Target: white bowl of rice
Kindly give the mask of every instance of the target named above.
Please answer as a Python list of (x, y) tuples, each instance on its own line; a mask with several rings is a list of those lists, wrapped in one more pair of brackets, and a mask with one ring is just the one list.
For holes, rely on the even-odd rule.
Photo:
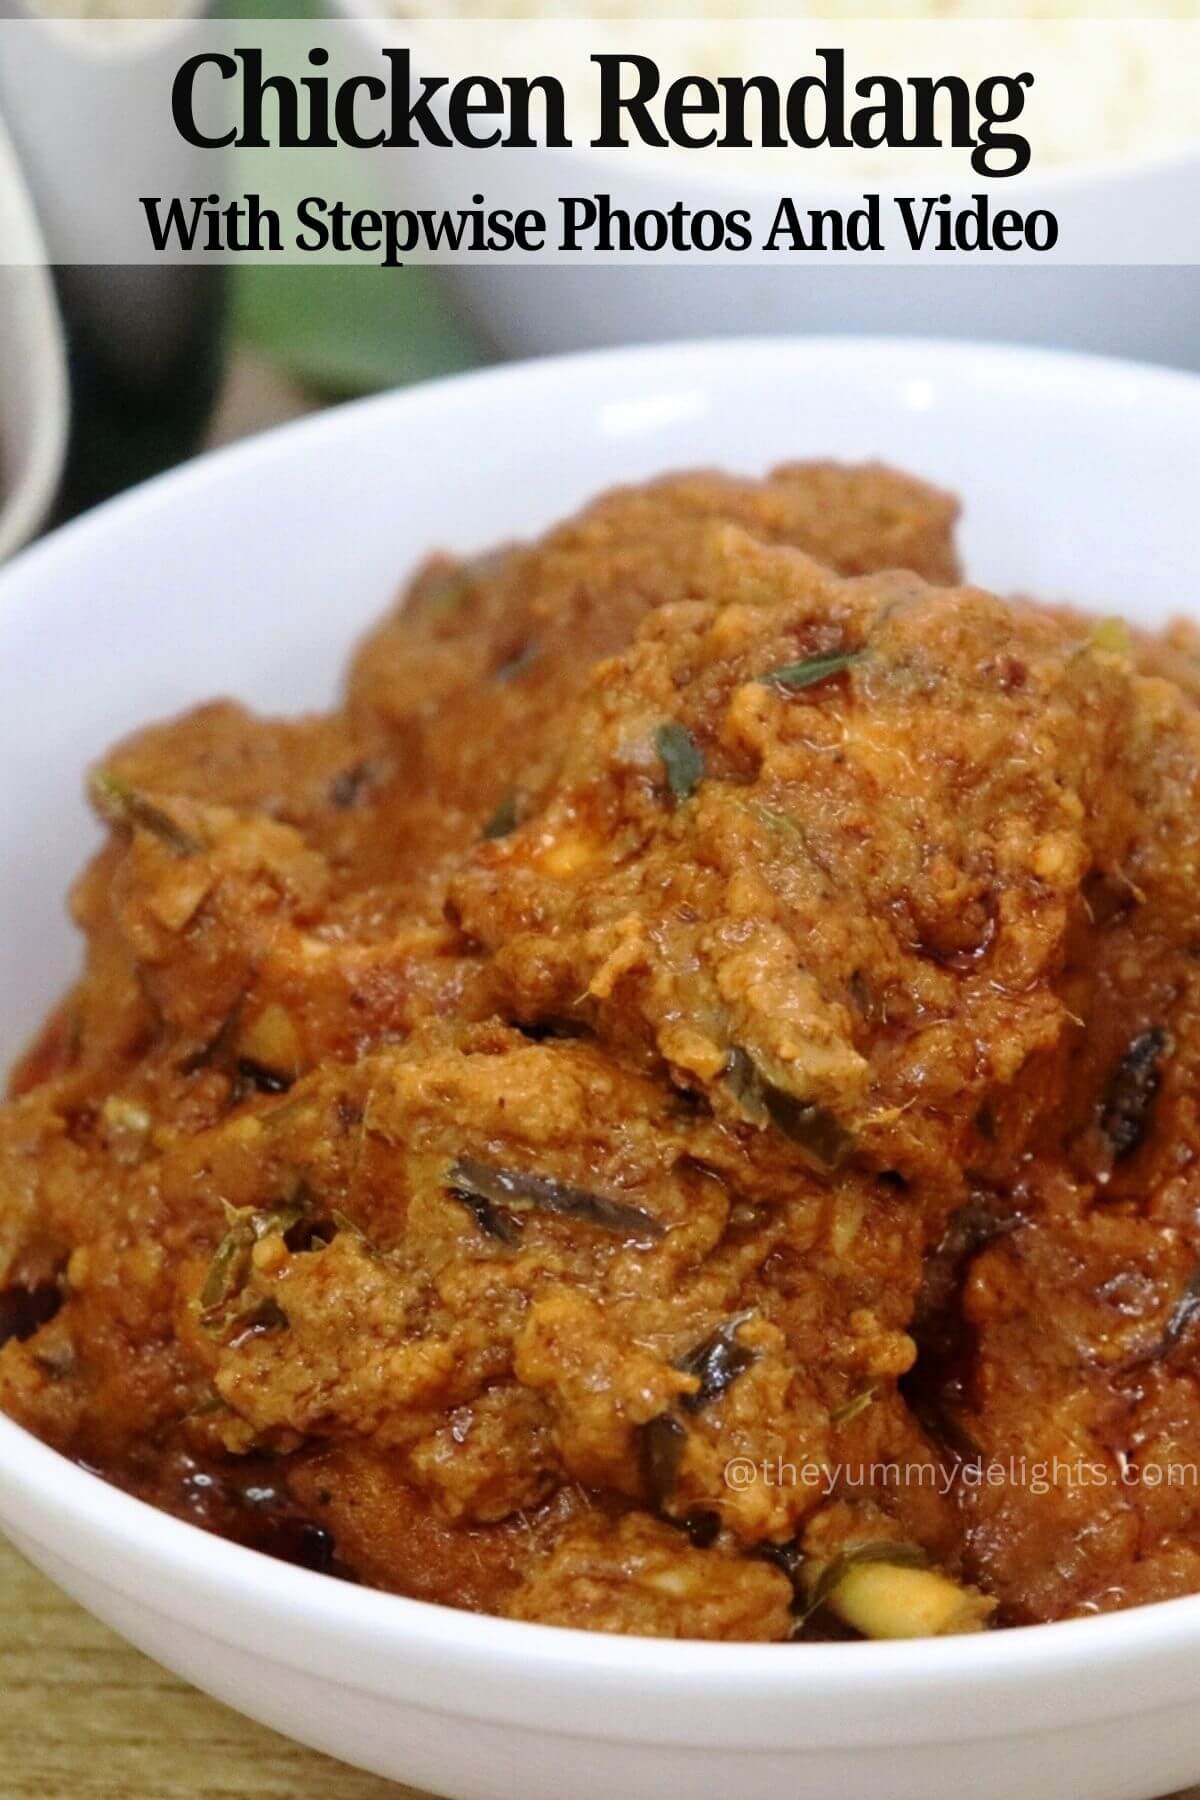
[[(411, 45), (415, 65), (450, 74), (486, 69), (490, 42), (532, 74), (531, 52), (511, 50), (537, 25), (586, 22), (586, 51), (656, 55), (665, 71), (710, 77), (760, 71), (782, 85), (814, 65), (801, 59), (805, 41), (847, 45), (847, 85), (863, 70), (979, 74), (1010, 65), (990, 62), (1000, 44), (1047, 74), (1033, 137), (1037, 198), (1024, 200), (974, 173), (961, 151), (884, 151), (707, 148), (703, 156), (631, 146), (618, 152), (588, 149), (595, 84), (569, 75), (564, 82), (573, 148), (491, 151), (418, 147), (378, 159), (381, 204), (454, 209), (476, 188), (493, 204), (533, 204), (555, 220), (559, 197), (605, 191), (632, 214), (676, 196), (692, 211), (752, 207), (757, 222), (778, 195), (792, 195), (798, 206), (858, 203), (871, 188), (933, 194), (944, 184), (963, 194), (985, 188), (994, 207), (1069, 204), (1071, 221), (1102, 234), (1106, 222), (1191, 217), (1200, 174), (1200, 115), (1195, 86), (1200, 0), (1164, 0), (1151, 8), (1068, 0), (815, 0), (811, 5), (682, 0), (651, 10), (633, 0), (436, 0), (391, 0), (387, 18), (363, 19), (357, 0), (330, 0), (360, 58), (386, 43)], [(514, 356), (685, 336), (784, 331), (902, 333), (1043, 342), (1200, 367), (1200, 267), (1169, 267), (1142, 252), (1142, 263), (1116, 267), (1100, 254), (1077, 266), (1062, 260), (1010, 262), (998, 254), (959, 255), (931, 262), (820, 260), (787, 254), (766, 260), (628, 258), (547, 263), (497, 255), (487, 262), (447, 262), (440, 271), (456, 304), (501, 351)]]

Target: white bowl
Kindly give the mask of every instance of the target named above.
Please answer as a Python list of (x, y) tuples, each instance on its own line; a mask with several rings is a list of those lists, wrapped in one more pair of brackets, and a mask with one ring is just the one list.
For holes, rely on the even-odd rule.
[[(444, 261), (436, 275), (473, 330), (511, 357), (690, 337), (809, 332), (906, 334), (1020, 341), (1200, 368), (1200, 268), (1153, 261), (1110, 266), (1101, 252), (1079, 267), (1056, 259), (1043, 265), (958, 256), (938, 264), (811, 263), (796, 257), (699, 267), (692, 262), (661, 263), (654, 257), (545, 265), (500, 254), (484, 262)], [(769, 218), (778, 195), (790, 192), (799, 207), (831, 203), (828, 192), (807, 191), (802, 157), (790, 178), (775, 159), (754, 156), (731, 173), (730, 157), (657, 160), (652, 154), (567, 147), (483, 152), (418, 144), (412, 149), (371, 160), (383, 202), (403, 207), (457, 208), (476, 190), (557, 217), (559, 196), (607, 192), (632, 213), (681, 200), (690, 210), (751, 208)], [(1070, 206), (1071, 241), (1106, 245), (1114, 220), (1124, 221), (1131, 242), (1140, 222), (1192, 216), (1200, 173), (1200, 144), (1128, 157), (1050, 166), (1020, 205)], [(372, 67), (382, 45), (399, 42), (396, 17), (365, 17), (361, 0), (326, 0), (356, 67)], [(845, 204), (859, 204), (866, 180), (844, 183)]]
[[(10, 1056), (77, 956), (59, 899), (88, 841), (79, 772), (115, 733), (221, 689), (282, 710), (327, 701), (350, 639), (385, 606), (401, 573), (432, 546), (477, 547), (543, 526), (607, 484), (704, 461), (752, 471), (792, 455), (885, 456), (965, 495), (965, 558), (978, 578), (1157, 619), (1199, 600), (1194, 551), (1196, 470), (1200, 469), (1200, 380), (1064, 355), (929, 343), (808, 339), (673, 346), (504, 368), (342, 408), (195, 463), (78, 521), (17, 560), (0, 579), (0, 1061)], [(36, 1563), (131, 1640), (212, 1693), (303, 1741), (376, 1771), (467, 1800), (662, 1800), (762, 1800), (839, 1793), (889, 1800), (1085, 1793), (1089, 1800), (1138, 1800), (1200, 1778), (1200, 1596), (1101, 1618), (960, 1639), (791, 1646), (737, 1646), (610, 1638), (479, 1617), (377, 1593), (270, 1561), (146, 1508), (0, 1420), (0, 1524)]]
[(59, 486), (66, 449), (68, 414), (68, 392), (63, 337), (55, 295), (32, 206), (10, 141), (0, 120), (0, 234), (6, 266), (0, 268), (0, 562), (28, 540), (43, 522)]
[[(510, 256), (484, 262), (447, 261), (435, 270), (448, 295), (472, 329), (507, 355), (520, 357), (692, 336), (811, 332), (908, 334), (1019, 341), (1200, 368), (1200, 267), (1164, 266), (985, 265), (961, 258), (947, 265), (798, 265), (785, 259), (704, 268), (631, 259), (578, 266), (521, 266)], [(1107, 171), (1087, 183), (1087, 205), (1103, 217), (1173, 216), (1174, 209), (1193, 205), (1200, 179), (1200, 156), (1178, 158), (1128, 184)], [(419, 148), (376, 166), (395, 176), (391, 204), (438, 208), (459, 206), (468, 190), (455, 175), (455, 153)], [(597, 184), (578, 151), (515, 152), (542, 159), (538, 186), (529, 201), (554, 217), (557, 194), (591, 193)], [(745, 206), (753, 195), (694, 179), (674, 181), (672, 191), (693, 208)], [(662, 183), (635, 170), (622, 172), (619, 193), (630, 211), (663, 205)], [(1053, 200), (1057, 182), (1050, 177), (1043, 186)]]

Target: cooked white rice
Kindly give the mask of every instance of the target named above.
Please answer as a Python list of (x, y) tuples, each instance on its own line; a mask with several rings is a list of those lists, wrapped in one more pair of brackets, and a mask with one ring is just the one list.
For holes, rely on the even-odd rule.
[[(551, 25), (537, 72), (556, 72), (564, 82), (577, 143), (588, 136), (595, 117), (596, 81), (586, 59), (591, 53), (635, 51), (655, 55), (665, 74), (723, 75), (766, 74), (781, 82), (820, 68), (814, 47), (833, 42), (845, 47), (849, 106), (855, 104), (851, 84), (863, 74), (961, 74), (974, 84), (986, 75), (1032, 69), (1037, 80), (1017, 129), (1030, 133), (1035, 170), (1149, 154), (1200, 141), (1196, 71), (1200, 63), (1200, 0), (1170, 0), (1140, 6), (1133, 0), (1026, 0), (829, 0), (813, 5), (744, 4), (732, 18), (729, 0), (667, 0), (653, 10), (621, 0), (543, 0), (451, 0), (412, 5), (392, 0), (391, 16), (421, 22), (410, 27), (447, 71), (486, 71), (489, 39), (507, 57), (506, 72), (534, 72), (528, 49), (514, 62), (513, 43), (527, 44), (533, 21), (588, 21), (568, 59), (559, 60), (553, 46), (564, 41)], [(856, 179), (914, 173), (912, 152), (820, 150), (820, 174)], [(745, 169), (746, 150), (707, 152), (706, 168), (720, 158), (727, 173)], [(796, 150), (761, 149), (749, 155), (784, 163), (796, 174)], [(962, 152), (924, 152), (916, 160), (927, 173), (930, 156), (962, 159)], [(517, 26), (466, 24), (465, 20), (521, 21)], [(837, 39), (813, 25), (816, 20), (837, 28)]]

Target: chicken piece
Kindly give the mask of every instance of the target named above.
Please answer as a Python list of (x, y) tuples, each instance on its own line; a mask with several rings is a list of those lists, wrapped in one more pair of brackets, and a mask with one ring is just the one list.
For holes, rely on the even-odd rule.
[[(820, 1497), (815, 1485), (736, 1491), (722, 1477), (731, 1455), (818, 1465), (849, 1439), (831, 1418), (854, 1395), (891, 1389), (913, 1360), (903, 1321), (919, 1277), (920, 1216), (898, 1193), (850, 1178), (830, 1194), (792, 1156), (785, 1202), (753, 1199), (762, 1172), (740, 1186), (745, 1150), (712, 1122), (678, 1111), (668, 1092), (618, 1069), (586, 1044), (534, 1044), (486, 1025), (443, 1044), (426, 1034), (395, 1055), (368, 1059), (335, 1082), (302, 1084), (286, 1102), (285, 1132), (300, 1144), (327, 1146), (326, 1161), (305, 1160), (306, 1210), (317, 1237), (290, 1250), (285, 1234), (253, 1246), (231, 1322), (213, 1347), (213, 1384), (231, 1413), (226, 1447), (282, 1447), (311, 1436), (354, 1436), (409, 1453), (407, 1480), (451, 1515), (485, 1521), (530, 1505), (563, 1480), (652, 1504), (678, 1518), (709, 1511), (742, 1540), (784, 1539)], [(466, 1431), (507, 1439), (513, 1466), (501, 1480), (491, 1453), (477, 1466), (459, 1442)], [(286, 1318), (287, 1328), (246, 1330), (242, 1320)]]
[[(75, 917), (89, 939), (88, 971), (15, 1073), (14, 1089), (73, 1070), (79, 1086), (107, 1089), (122, 1083), (128, 1065), (152, 1049), (161, 1081), (182, 1062), (195, 1074), (227, 1064), (265, 1065), (270, 1079), (289, 1079), (330, 1055), (347, 1057), (408, 1032), (423, 1016), (479, 1016), (471, 958), (440, 917), (448, 867), (506, 800), (518, 765), (536, 773), (553, 760), (558, 721), (597, 654), (625, 645), (645, 610), (695, 583), (707, 519), (734, 516), (770, 541), (800, 541), (854, 569), (904, 561), (946, 578), (953, 573), (953, 501), (921, 484), (881, 469), (796, 464), (761, 483), (695, 475), (613, 495), (536, 546), (451, 575), (440, 565), (417, 582), (409, 603), (361, 657), (347, 712), (289, 722), (258, 719), (233, 703), (214, 703), (129, 738), (110, 753), (93, 781), (93, 796), (118, 831), (76, 888)], [(201, 1124), (219, 1087), (175, 1084), (168, 1103), (196, 1107)]]
[(505, 837), (479, 847), (450, 885), (455, 919), (488, 954), (497, 1010), (528, 1023), (564, 1018), (705, 1097), (722, 1118), (785, 1133), (826, 1171), (849, 1155), (960, 1196), (963, 1170), (1005, 1169), (1044, 1118), (1058, 1118), (1090, 1001), (1088, 951), (1097, 931), (1087, 886), (1097, 870), (1122, 870), (1145, 831), (1145, 807), (1173, 821), (1196, 803), (1200, 745), (1191, 708), (1049, 615), (968, 589), (933, 589), (906, 575), (842, 581), (795, 551), (765, 548), (724, 526), (709, 533), (707, 597), (658, 610), (626, 654), (599, 665), (569, 731), (566, 759), (530, 817)]
[[(123, 1162), (112, 1139), (94, 1138), (90, 1165), (108, 1197), (73, 1214), (65, 1196), (26, 1210), (25, 1269), (46, 1267), (33, 1253), (53, 1223), (51, 1269), (61, 1269), (62, 1306), (43, 1330), (0, 1351), (0, 1396), (17, 1417), (119, 1474), (146, 1431), (152, 1373), (154, 1430), (206, 1455), (289, 1454), (322, 1441), (358, 1443), (394, 1458), (399, 1480), (450, 1521), (486, 1526), (542, 1505), (567, 1484), (686, 1522), (702, 1514), (734, 1544), (787, 1541), (829, 1481), (729, 1483), (729, 1459), (815, 1470), (898, 1441), (890, 1396), (914, 1357), (904, 1326), (919, 1279), (924, 1220), (904, 1194), (852, 1175), (827, 1188), (783, 1145), (770, 1176), (734, 1134), (582, 1042), (536, 1043), (486, 1024), (457, 1033), (428, 1029), (402, 1049), (304, 1079), (283, 1099), (254, 1095), (206, 1133), (151, 1132)], [(51, 1378), (44, 1361), (50, 1341), (65, 1351)]]
[(579, 1628), (657, 1637), (745, 1641), (776, 1641), (790, 1636), (792, 1587), (781, 1572), (766, 1563), (690, 1547), (683, 1535), (645, 1517), (627, 1516), (612, 1523), (588, 1518), (566, 1532), (549, 1556), (534, 1562), (505, 1609), (510, 1617)]
[(395, 911), (383, 896), (357, 931), (337, 908), (330, 865), (295, 828), (263, 814), (197, 802), (183, 795), (132, 787), (105, 767), (93, 781), (93, 794), (113, 832), (75, 887), (74, 915), (89, 940), (85, 972), (13, 1072), (11, 1088), (19, 1096), (49, 1079), (68, 1083), (79, 1102), (115, 1092), (200, 1128), (213, 1123), (250, 1087), (276, 1094), (326, 1059), (351, 1059), (379, 1042), (395, 1042), (428, 1018), (480, 1015), (478, 961), (433, 903), (420, 912)]
[(1113, 1136), (1097, 1177), (1082, 1174), (1080, 1145), (1027, 1164), (1004, 1217), (969, 1245), (937, 1319), (917, 1318), (924, 1417), (984, 1476), (959, 1485), (967, 1569), (998, 1599), (1008, 1622), (1025, 1622), (1111, 1609), (1194, 1591), (1200, 1575), (1200, 1407), (1195, 1376), (1200, 1298), (1200, 1138), (1194, 1101), (1200, 1056), (1200, 979), (1181, 960), (1179, 988), (1165, 1018), (1161, 1067), (1131, 1087), (1127, 1064), (1117, 1063), (1082, 1144), (1089, 1158), (1106, 1128)]
[(798, 462), (755, 482), (701, 472), (609, 493), (538, 542), (459, 563), (437, 558), (418, 577), (398, 610), (362, 645), (351, 672), (347, 708), (359, 731), (390, 734), (410, 814), (391, 822), (426, 864), (522, 810), (560, 757), (563, 743), (560, 722), (598, 659), (623, 650), (653, 608), (707, 591), (706, 546), (713, 521), (734, 522), (761, 544), (795, 544), (847, 574), (908, 567), (935, 581), (951, 581), (958, 574), (952, 535), (958, 505), (946, 494), (880, 466)]

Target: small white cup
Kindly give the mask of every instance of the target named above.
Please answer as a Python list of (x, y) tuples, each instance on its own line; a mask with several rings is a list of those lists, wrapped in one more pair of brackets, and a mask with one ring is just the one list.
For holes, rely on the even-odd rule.
[(63, 334), (55, 294), (31, 202), (9, 138), (0, 121), (0, 236), (9, 266), (0, 267), (0, 562), (23, 545), (45, 520), (61, 480), (68, 434), (69, 395)]

